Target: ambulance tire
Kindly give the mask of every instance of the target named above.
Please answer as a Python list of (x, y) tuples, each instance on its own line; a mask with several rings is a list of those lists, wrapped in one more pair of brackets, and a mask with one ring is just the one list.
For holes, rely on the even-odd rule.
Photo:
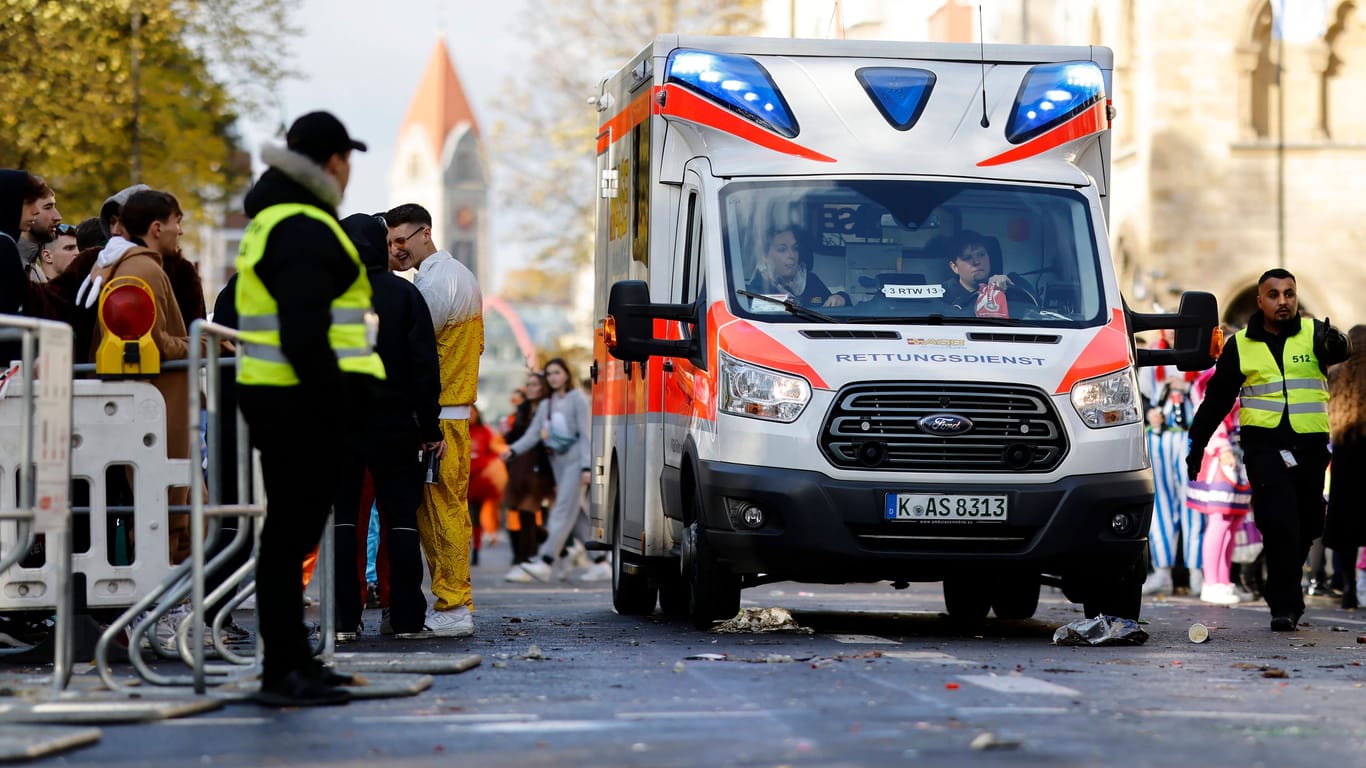
[(1140, 616), (1142, 601), (1142, 586), (1146, 576), (1146, 553), (1132, 558), (1120, 560), (1119, 564), (1100, 568), (1082, 576), (1088, 581), (1083, 602), (1085, 617), (1092, 618), (1101, 615), (1137, 620)]
[(1040, 583), (1037, 575), (1008, 573), (1003, 575), (993, 589), (992, 602), (992, 610), (997, 618), (1009, 620), (1025, 620), (1031, 618), (1037, 610), (1040, 594)]
[(977, 623), (985, 619), (992, 606), (992, 597), (989, 585), (982, 580), (970, 577), (951, 577), (944, 580), (943, 589), (945, 609), (952, 620), (964, 623)]
[(695, 628), (704, 630), (710, 628), (715, 622), (730, 619), (739, 612), (741, 587), (739, 577), (727, 572), (716, 562), (707, 549), (707, 536), (696, 521), (685, 528), (684, 534), (688, 541), (683, 545), (691, 550), (691, 557), (684, 558), (687, 569), (688, 614)]
[(626, 570), (627, 563), (638, 564), (636, 557), (623, 549), (622, 518), (619, 499), (614, 490), (613, 494), (612, 579), (612, 589), (613, 607), (619, 615), (639, 616), (653, 614), (656, 601), (656, 588), (646, 568), (642, 565), (634, 569), (634, 574)]

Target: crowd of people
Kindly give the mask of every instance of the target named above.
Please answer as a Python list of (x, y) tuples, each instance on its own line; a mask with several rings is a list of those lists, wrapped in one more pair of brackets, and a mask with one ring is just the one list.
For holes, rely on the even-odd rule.
[[(237, 357), (237, 372), (219, 392), (223, 413), (242, 412), (258, 452), (268, 508), (257, 553), (257, 627), (263, 646), (261, 701), (274, 704), (328, 704), (346, 702), (348, 678), (325, 668), (312, 656), (300, 593), (267, 585), (307, 584), (328, 514), (335, 510), (337, 640), (358, 637), (366, 604), (382, 606), (380, 633), (400, 639), (471, 636), (475, 631), (470, 570), (485, 529), (495, 528), (505, 485), (509, 487), (509, 527), (523, 575), (559, 557), (582, 502), (588, 462), (588, 405), (561, 359), (529, 379), (523, 406), (500, 436), (481, 421), (474, 406), (483, 338), (482, 298), (475, 274), (432, 241), (432, 215), (417, 203), (339, 219), (336, 213), (349, 179), (351, 152), (366, 150), (333, 115), (315, 111), (293, 122), (282, 145), (267, 145), (261, 153), (267, 169), (244, 198), (250, 219), (233, 276), (215, 299), (212, 319), (239, 334), (223, 351)], [(55, 190), (41, 177), (26, 170), (0, 170), (0, 312), (57, 320), (73, 326), (76, 363), (93, 361), (105, 330), (95, 315), (102, 294), (117, 278), (135, 278), (147, 286), (157, 310), (150, 336), (164, 364), (189, 356), (189, 324), (208, 315), (201, 276), (182, 250), (184, 212), (173, 193), (139, 184), (111, 193), (96, 215), (73, 227), (62, 220)], [(189, 392), (187, 371), (166, 369), (148, 379), (166, 399), (168, 457), (189, 458)], [(235, 430), (228, 418), (216, 447), (223, 462), (223, 502), (236, 502)], [(188, 517), (178, 513), (169, 520), (172, 563), (189, 556)], [(375, 590), (366, 575), (370, 511), (378, 509), (380, 548)], [(184, 609), (169, 611), (158, 635), (168, 642)], [(220, 551), (242, 521), (228, 520), (209, 552)], [(173, 488), (169, 503), (186, 504), (189, 488)], [(0, 358), (18, 359), (19, 346), (5, 343)], [(430, 579), (431, 605), (422, 588), (424, 559)], [(239, 563), (228, 563), (210, 577), (221, 581)], [(226, 599), (208, 608), (210, 622)], [(245, 633), (228, 621), (228, 635)], [(551, 473), (537, 458), (550, 456)], [(393, 274), (411, 270), (411, 280)]]
[[(1352, 350), (1366, 340), (1366, 326), (1354, 326), (1346, 336), (1329, 323), (1300, 314), (1295, 277), (1283, 268), (1265, 272), (1258, 281), (1257, 310), (1242, 329), (1229, 329), (1216, 367), (1198, 374), (1154, 368), (1144, 388), (1148, 450), (1154, 472), (1155, 502), (1150, 539), (1151, 571), (1142, 591), (1148, 595), (1174, 592), (1173, 568), (1180, 562), (1186, 567), (1190, 592), (1207, 603), (1230, 604), (1255, 600), (1259, 591), (1270, 609), (1272, 630), (1294, 630), (1305, 610), (1304, 595), (1340, 596), (1342, 609), (1358, 608), (1359, 583), (1357, 553), (1366, 543), (1366, 495), (1361, 487), (1362, 467), (1358, 443), (1366, 427), (1366, 373)], [(1324, 547), (1332, 551), (1333, 575), (1326, 574)], [(1338, 469), (1324, 494), (1330, 460)], [(1170, 334), (1158, 343), (1169, 347)], [(1241, 567), (1234, 577), (1235, 558)]]

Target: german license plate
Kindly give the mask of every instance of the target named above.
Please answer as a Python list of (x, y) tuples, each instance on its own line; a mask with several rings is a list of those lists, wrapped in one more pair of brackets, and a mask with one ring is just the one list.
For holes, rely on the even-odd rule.
[(891, 521), (993, 522), (1002, 523), (1007, 521), (1008, 507), (1007, 496), (973, 495), (911, 494), (886, 493), (885, 519)]

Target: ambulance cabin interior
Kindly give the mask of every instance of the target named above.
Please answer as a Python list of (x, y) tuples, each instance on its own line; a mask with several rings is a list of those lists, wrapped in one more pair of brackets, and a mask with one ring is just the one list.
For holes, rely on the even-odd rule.
[(795, 180), (734, 182), (723, 188), (723, 233), (733, 306), (739, 315), (769, 321), (812, 321), (789, 313), (776, 303), (735, 294), (753, 282), (770, 233), (790, 228), (796, 236), (802, 267), (818, 276), (831, 291), (847, 293), (851, 303), (843, 307), (810, 307), (843, 322), (971, 323), (981, 319), (957, 317), (934, 295), (937, 288), (956, 278), (949, 265), (953, 237), (970, 229), (986, 239), (991, 262), (990, 275), (1006, 274), (1031, 297), (1011, 305), (1008, 324), (1083, 327), (1105, 323), (1103, 286), (1089, 205), (1081, 193), (1065, 188), (944, 181), (888, 180)]

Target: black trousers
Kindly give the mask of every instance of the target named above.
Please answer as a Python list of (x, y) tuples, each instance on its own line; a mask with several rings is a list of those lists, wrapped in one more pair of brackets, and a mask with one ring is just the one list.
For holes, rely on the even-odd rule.
[(256, 588), (258, 629), (263, 651), (262, 683), (278, 681), (292, 671), (302, 671), (312, 664), (312, 653), (304, 623), (302, 596), (303, 561), (320, 541), (341, 475), (336, 457), (338, 446), (345, 445), (345, 431), (341, 425), (349, 416), (309, 401), (293, 387), (240, 387), (240, 405), (249, 428), (252, 445), (260, 451), (263, 486), (267, 495), (267, 513), (261, 533), (257, 564)]
[(341, 474), (335, 501), (335, 590), (337, 627), (341, 631), (352, 631), (360, 624), (363, 607), (364, 579), (358, 568), (358, 545), (357, 528), (364, 473), (370, 470), (388, 551), (391, 625), (396, 633), (418, 632), (423, 628), (426, 609), (422, 588), (423, 567), (417, 523), (417, 513), (423, 486), (423, 467), (420, 457), (420, 437), (414, 426), (406, 429), (371, 429), (339, 456)]
[(1252, 489), (1252, 503), (1256, 524), (1262, 535), (1267, 574), (1264, 595), (1272, 616), (1299, 616), (1304, 611), (1304, 601), (1300, 583), (1303, 565), (1313, 541), (1322, 534), (1325, 516), (1323, 489), (1329, 455), (1326, 444), (1321, 446), (1293, 448), (1295, 467), (1288, 467), (1279, 450), (1267, 447), (1248, 447), (1244, 459)]

